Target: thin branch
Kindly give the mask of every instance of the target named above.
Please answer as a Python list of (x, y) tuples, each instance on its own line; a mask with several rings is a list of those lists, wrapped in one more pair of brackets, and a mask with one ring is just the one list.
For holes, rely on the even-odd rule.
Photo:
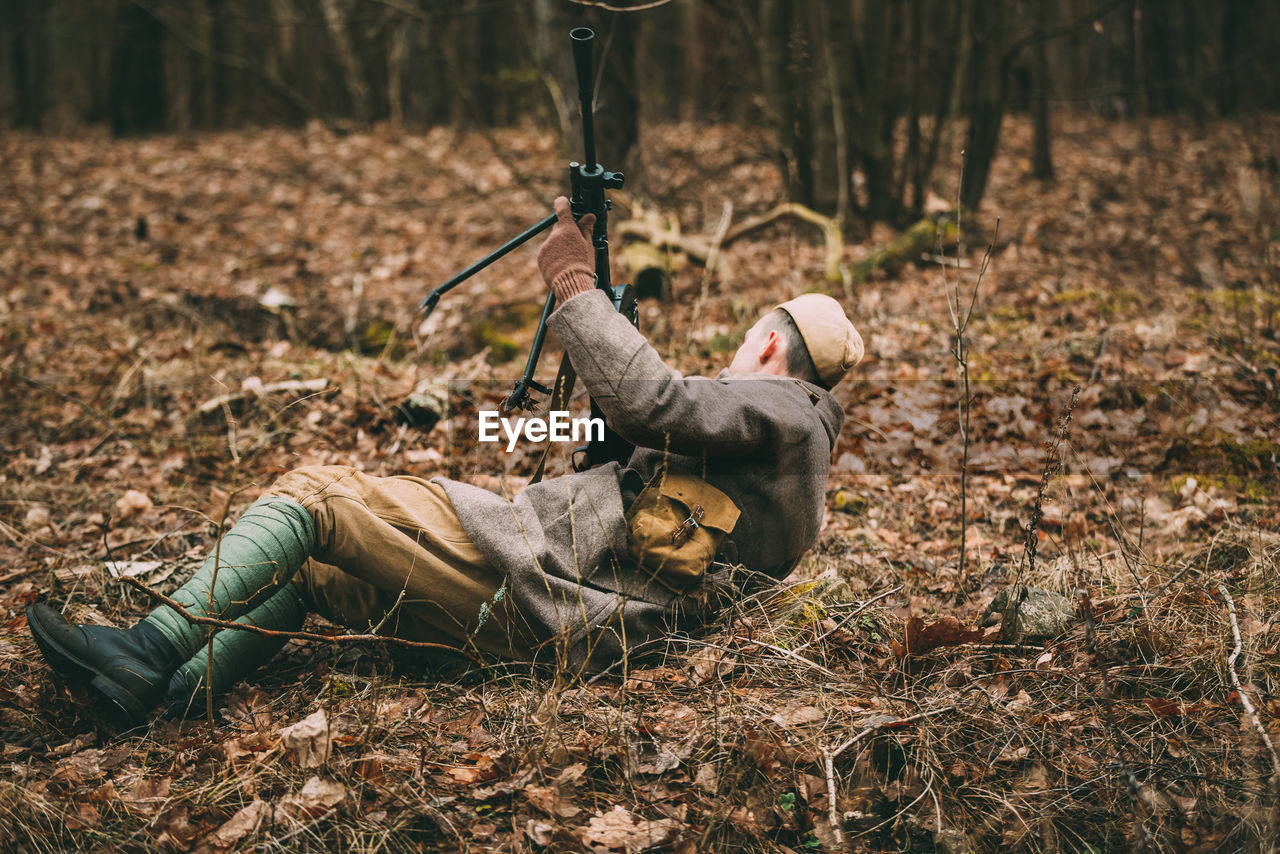
[(829, 814), (829, 821), (835, 834), (838, 845), (843, 846), (844, 839), (836, 804), (836, 780), (834, 770), (834, 760), (851, 746), (884, 728), (891, 726), (896, 727), (947, 712), (955, 710), (957, 705), (953, 704), (899, 719), (883, 720), (865, 727), (834, 750), (821, 747), (826, 777)]
[(822, 751), (827, 790), (829, 817), (829, 822), (834, 832), (837, 846), (844, 847), (844, 837), (837, 807), (834, 765), (834, 755), (823, 746)]
[(1242, 639), (1237, 618), (1233, 597), (1224, 584), (1218, 582), (1217, 589), (1227, 603), (1234, 640), (1234, 648), (1227, 661), (1228, 669), (1239, 700), (1269, 752), (1273, 771), (1272, 783), (1274, 788), (1280, 786), (1280, 759), (1272, 742), (1270, 736), (1249, 696), (1241, 684), (1236, 668), (1236, 662), (1242, 651)]
[(121, 580), (138, 589), (154, 599), (171, 608), (193, 624), (212, 626), (217, 628), (251, 632), (262, 636), (313, 641), (332, 644), (345, 643), (383, 642), (414, 649), (433, 649), (446, 651), (464, 656), (478, 665), (483, 664), (479, 659), (462, 649), (446, 644), (408, 640), (394, 636), (369, 634), (330, 635), (301, 631), (285, 631), (266, 629), (255, 625), (193, 614), (175, 600), (144, 584), (136, 578), (125, 576)]
[(837, 674), (811, 660), (803, 657), (790, 650), (753, 639), (746, 639), (747, 643), (773, 652), (798, 662), (834, 679), (841, 679)]
[(957, 709), (957, 703), (923, 712), (903, 718), (879, 721), (864, 728), (830, 753), (833, 760), (854, 744), (883, 729), (891, 726), (896, 728), (902, 725), (948, 712)]
[(634, 12), (647, 10), (660, 7), (671, 2), (671, 0), (652, 0), (649, 2), (634, 6), (616, 6), (602, 0), (569, 0), (576, 5), (599, 8), (613, 12)]
[(726, 198), (723, 203), (721, 217), (712, 238), (704, 267), (700, 300), (706, 300), (710, 279), (713, 274), (720, 255), (722, 245), (731, 223), (733, 212), (733, 206), (732, 201)]

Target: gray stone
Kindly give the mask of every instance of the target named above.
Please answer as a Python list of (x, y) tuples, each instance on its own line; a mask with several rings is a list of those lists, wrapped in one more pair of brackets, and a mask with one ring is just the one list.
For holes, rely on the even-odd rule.
[(973, 849), (968, 837), (962, 832), (954, 828), (944, 828), (935, 832), (933, 837), (934, 849), (937, 854), (971, 854)]
[[(984, 613), (981, 621), (984, 626), (1002, 624), (1002, 639), (1011, 643), (1035, 643), (1054, 639), (1068, 630), (1075, 623), (1074, 608), (1070, 600), (1060, 593), (1021, 585), (1012, 585), (999, 591)], [(1025, 589), (1025, 595), (1016, 609), (1012, 608), (1011, 596), (1016, 597), (1021, 589)]]

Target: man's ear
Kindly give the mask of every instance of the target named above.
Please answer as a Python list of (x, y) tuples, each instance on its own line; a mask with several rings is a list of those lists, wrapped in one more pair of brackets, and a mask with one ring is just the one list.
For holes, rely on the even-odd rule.
[(779, 345), (779, 336), (776, 330), (772, 330), (769, 335), (759, 354), (759, 360), (761, 364), (767, 362), (771, 356), (775, 353)]

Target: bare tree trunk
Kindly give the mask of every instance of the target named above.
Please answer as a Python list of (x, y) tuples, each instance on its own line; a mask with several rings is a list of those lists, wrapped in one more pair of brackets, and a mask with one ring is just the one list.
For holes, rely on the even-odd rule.
[[(907, 95), (907, 115), (906, 119), (907, 143), (904, 158), (899, 171), (898, 188), (894, 191), (900, 207), (907, 206), (908, 181), (915, 178), (919, 173), (921, 154), (921, 132), (920, 128), (922, 59), (924, 53), (922, 0), (917, 0), (908, 4), (905, 11), (904, 22), (907, 32), (904, 40), (908, 47), (908, 57), (906, 61)], [(916, 194), (909, 206), (908, 219), (916, 220), (921, 216), (923, 196)]]
[(348, 33), (345, 11), (340, 4), (342, 0), (322, 0), (322, 7), (327, 28), (334, 45), (339, 63), (342, 67), (346, 89), (351, 100), (353, 113), (357, 121), (366, 125), (372, 117), (371, 104), (372, 96)]
[(1051, 180), (1054, 176), (1051, 152), (1051, 133), (1049, 103), (1050, 79), (1047, 55), (1047, 47), (1042, 20), (1034, 8), (1030, 8), (1030, 16), (1035, 22), (1032, 67), (1032, 106), (1033, 129), (1032, 176), (1042, 180)]
[(704, 88), (705, 58), (700, 35), (700, 0), (681, 0), (680, 17), (681, 45), (683, 49), (683, 70), (679, 109), (679, 114), (682, 121), (689, 122), (696, 120), (700, 114), (700, 95)]
[(761, 28), (764, 32), (764, 71), (766, 83), (766, 99), (778, 130), (780, 160), (789, 197), (809, 207), (813, 207), (814, 187), (812, 130), (807, 113), (810, 93), (802, 88), (800, 70), (808, 64), (802, 52), (808, 49), (801, 21), (795, 20), (791, 0), (767, 0), (761, 6)]
[(47, 98), (45, 83), (47, 72), (47, 10), (44, 0), (13, 0), (13, 20), (17, 22), (17, 30), (12, 57), (16, 94), (16, 125), (38, 129), (42, 126)]
[(863, 27), (864, 41), (860, 52), (861, 72), (858, 76), (857, 90), (861, 93), (861, 111), (856, 117), (855, 144), (858, 150), (866, 188), (866, 216), (869, 221), (889, 221), (894, 218), (896, 207), (893, 190), (894, 154), (891, 143), (893, 119), (885, 89), (890, 76), (891, 18), (887, 0), (866, 0)]
[(1236, 112), (1238, 105), (1237, 94), (1241, 77), (1240, 70), (1236, 62), (1238, 43), (1237, 36), (1244, 18), (1242, 12), (1243, 0), (1226, 0), (1219, 41), (1220, 51), (1220, 63), (1225, 69), (1219, 80), (1218, 101), (1217, 105), (1220, 115), (1229, 116)]
[(164, 41), (164, 59), (167, 100), (165, 114), (165, 124), (169, 129), (182, 132), (190, 131), (192, 125), (192, 86), (191, 73), (192, 59), (191, 52), (177, 40), (167, 36)]
[(792, 166), (794, 147), (794, 109), (787, 90), (786, 47), (789, 36), (789, 5), (782, 0), (762, 0), (758, 26), (754, 27), (760, 43), (765, 107), (768, 121), (774, 126), (776, 136), (776, 155), (781, 176), (790, 196), (794, 197), (795, 178)]
[(112, 132), (117, 135), (157, 131), (163, 128), (165, 117), (165, 79), (164, 68), (165, 32), (162, 23), (148, 11), (130, 2), (118, 8), (116, 20), (116, 38), (112, 60), (110, 109)]
[(407, 17), (400, 20), (394, 27), (391, 34), (391, 45), (388, 54), (388, 101), (390, 121), (393, 127), (400, 129), (404, 127), (404, 109), (403, 76), (409, 64), (410, 49), (412, 42), (412, 33), (417, 23)]
[(572, 66), (568, 59), (569, 49), (565, 44), (565, 31), (558, 25), (560, 20), (551, 0), (535, 0), (532, 4), (531, 46), (532, 60), (540, 72), (540, 77), (546, 90), (557, 124), (562, 149), (567, 151), (573, 134), (572, 108), (570, 102), (574, 87), (568, 76), (571, 72)]
[(844, 230), (850, 226), (852, 211), (850, 193), (852, 182), (849, 166), (849, 138), (847, 132), (845, 106), (841, 91), (841, 82), (832, 42), (834, 38), (831, 13), (824, 4), (819, 4), (819, 38), (821, 42), (826, 82), (829, 93), (834, 141), (834, 150), (836, 169), (836, 217)]
[(197, 61), (199, 68), (199, 77), (198, 96), (195, 100), (199, 108), (199, 124), (204, 127), (213, 127), (217, 122), (217, 97), (215, 79), (216, 65), (213, 59), (214, 43), (214, 13), (209, 4), (217, 0), (198, 0), (195, 16), (194, 40), (198, 46), (199, 57)]
[[(279, 80), (297, 80), (299, 86), (307, 85), (307, 77), (299, 73), (305, 64), (299, 62), (299, 55), (304, 48), (299, 43), (298, 34), (300, 15), (292, 0), (270, 0), (270, 19), (274, 32), (266, 69), (267, 75)], [(314, 88), (308, 85), (309, 94), (314, 94)]]
[(966, 19), (963, 5), (944, 2), (944, 8), (950, 17), (942, 22), (943, 61), (933, 75), (935, 79), (942, 81), (952, 81), (950, 91), (938, 91), (930, 137), (920, 168), (915, 178), (911, 205), (917, 216), (923, 213), (926, 188), (933, 178), (937, 161), (945, 137), (949, 146), (957, 107), (962, 75), (962, 47), (957, 45), (957, 39), (950, 36), (958, 21)]
[(299, 14), (292, 4), (291, 0), (271, 0), (271, 9), (277, 34), (277, 42), (281, 56), (285, 61), (287, 65), (292, 66), (298, 47), (296, 43), (297, 28), (296, 24)]
[(991, 165), (997, 148), (1003, 119), (1007, 89), (1007, 63), (1013, 57), (1002, 53), (1004, 47), (1002, 35), (1004, 18), (1001, 0), (974, 0), (971, 8), (973, 15), (970, 32), (973, 36), (970, 119), (966, 141), (964, 171), (960, 194), (961, 207), (968, 211), (976, 211), (985, 192)]
[(1149, 116), (1151, 111), (1148, 95), (1146, 72), (1146, 61), (1143, 48), (1144, 34), (1143, 8), (1140, 0), (1134, 0), (1132, 20), (1133, 67), (1134, 71), (1136, 108), (1136, 113), (1144, 119)]

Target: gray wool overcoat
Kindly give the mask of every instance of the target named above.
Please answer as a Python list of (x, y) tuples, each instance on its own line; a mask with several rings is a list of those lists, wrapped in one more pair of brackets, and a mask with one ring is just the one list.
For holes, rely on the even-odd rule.
[(489, 561), (506, 573), (508, 594), (540, 637), (556, 638), (565, 664), (594, 669), (608, 664), (639, 644), (668, 632), (681, 610), (680, 597), (633, 565), (628, 554), (622, 480), (630, 469), (645, 483), (664, 465), (698, 475), (727, 494), (742, 512), (717, 558), (781, 580), (816, 541), (823, 515), (830, 458), (843, 418), (843, 409), (826, 390), (797, 380), (766, 375), (686, 377), (666, 365), (645, 338), (597, 290), (568, 299), (550, 317), (549, 326), (562, 343), (585, 386), (605, 414), (610, 426), (637, 447), (625, 466), (613, 463), (529, 485), (511, 500), (471, 485), (440, 479), (465, 530)]

